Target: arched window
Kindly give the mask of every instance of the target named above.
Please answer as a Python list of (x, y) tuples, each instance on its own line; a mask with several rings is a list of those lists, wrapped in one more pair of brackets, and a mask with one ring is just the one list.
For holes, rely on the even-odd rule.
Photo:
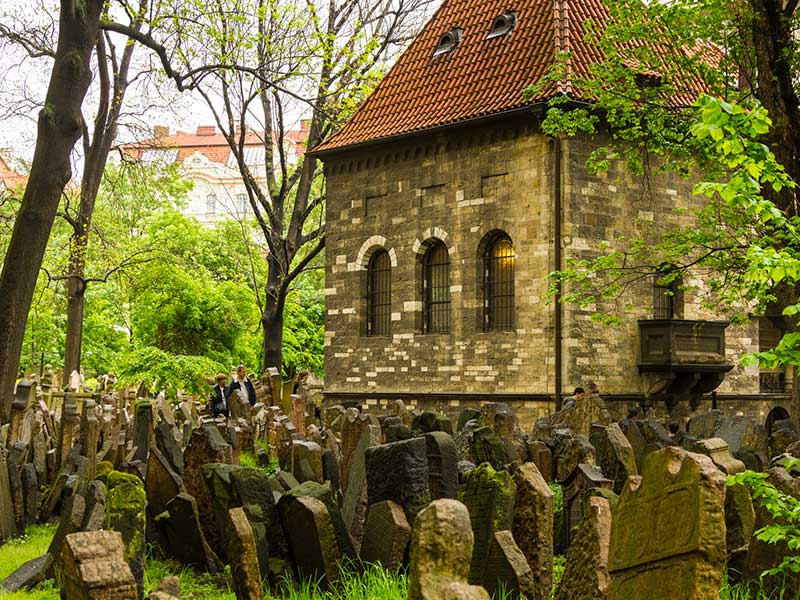
[(423, 317), (423, 333), (437, 333), (448, 332), (450, 328), (450, 297), (449, 274), (449, 256), (447, 248), (443, 242), (437, 241), (428, 248), (423, 257), (422, 281)]
[(500, 232), (491, 239), (487, 245), (484, 257), (484, 329), (488, 331), (495, 330), (515, 330), (515, 285), (514, 281), (515, 259), (513, 244), (507, 234)]
[(670, 274), (669, 270), (665, 268), (662, 273), (654, 276), (653, 299), (653, 319), (673, 319), (678, 318), (683, 314), (682, 305), (682, 296), (680, 288), (680, 281), (678, 277), (674, 277), (668, 281), (664, 280), (669, 278)]
[(217, 200), (215, 194), (211, 193), (206, 196), (206, 214), (216, 214), (216, 204)]
[(369, 260), (367, 271), (367, 312), (366, 319), (367, 325), (366, 332), (368, 336), (386, 336), (390, 334), (391, 314), (391, 263), (389, 253), (385, 250), (377, 250)]

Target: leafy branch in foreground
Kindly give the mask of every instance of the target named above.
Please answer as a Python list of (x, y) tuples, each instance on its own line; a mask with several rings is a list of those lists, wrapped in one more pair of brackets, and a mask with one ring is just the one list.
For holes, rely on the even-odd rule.
[[(761, 528), (755, 532), (756, 538), (769, 544), (784, 544), (791, 554), (785, 555), (779, 565), (763, 572), (761, 577), (779, 575), (797, 577), (800, 572), (800, 500), (778, 489), (767, 480), (768, 473), (745, 471), (728, 477), (728, 486), (743, 484), (750, 490), (753, 500), (763, 506), (772, 518), (772, 522)], [(800, 459), (788, 460), (784, 467), (789, 470), (800, 466)]]

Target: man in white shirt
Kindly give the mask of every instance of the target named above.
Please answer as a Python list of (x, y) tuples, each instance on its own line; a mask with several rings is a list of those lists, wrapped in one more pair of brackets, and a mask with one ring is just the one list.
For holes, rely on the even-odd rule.
[(229, 398), (235, 390), (239, 391), (242, 398), (248, 402), (252, 407), (255, 403), (255, 391), (254, 387), (246, 374), (246, 370), (244, 365), (239, 365), (237, 369), (236, 376), (229, 384), (227, 390), (227, 397)]

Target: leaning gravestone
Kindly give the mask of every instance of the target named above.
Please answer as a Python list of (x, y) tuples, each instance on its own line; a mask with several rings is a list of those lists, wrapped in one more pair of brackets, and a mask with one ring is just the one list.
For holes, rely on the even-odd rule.
[(593, 425), (590, 440), (595, 449), (595, 460), (605, 476), (613, 481), (613, 489), (616, 494), (620, 493), (629, 476), (638, 474), (635, 455), (632, 447), (617, 423), (613, 423), (607, 426)]
[(379, 563), (385, 568), (391, 571), (396, 571), (402, 564), (411, 536), (411, 528), (401, 506), (389, 500), (370, 505), (367, 515), (363, 541), (360, 553), (361, 561), (369, 563)]
[(458, 453), (452, 435), (439, 431), (425, 434), (427, 450), (427, 459), (431, 499), (448, 498), (456, 498), (458, 494)]
[(420, 512), (414, 524), (410, 555), (410, 564), (408, 578), (408, 600), (489, 600), (489, 595), (482, 587), (469, 585), (467, 581), (474, 537), (470, 524), (470, 516), (466, 507), (458, 501), (449, 499), (440, 499), (432, 502)]
[(613, 518), (608, 569), (612, 578), (608, 599), (613, 600), (661, 597), (668, 589), (670, 597), (690, 599), (714, 598), (718, 596), (726, 555), (724, 511), (726, 477), (708, 457), (691, 453), (676, 447), (668, 447), (651, 454), (645, 460), (639, 485), (629, 483), (623, 490)]
[(528, 600), (542, 600), (546, 598), (552, 585), (554, 508), (554, 494), (547, 484), (534, 463), (528, 462), (517, 468), (513, 474), (513, 480), (516, 486), (516, 497), (512, 527), (513, 536), (530, 566), (535, 584), (534, 592)]
[(308, 496), (282, 498), (281, 504), (284, 529), (288, 532), (290, 548), (301, 577), (320, 581), (324, 585), (331, 584), (338, 580), (338, 562), (342, 558), (336, 538), (336, 533), (326, 505), (321, 501)]
[(423, 436), (402, 441), (370, 447), (365, 452), (368, 500), (370, 505), (386, 500), (391, 500), (402, 506), (410, 523), (414, 522), (416, 515), (431, 501), (426, 440)]
[(164, 533), (167, 543), (166, 553), (183, 565), (191, 565), (215, 573), (221, 568), (220, 561), (208, 544), (201, 528), (199, 515), (195, 499), (186, 493), (181, 493), (170, 500), (166, 506), (167, 515), (161, 515), (157, 517), (158, 525)]
[(608, 499), (594, 496), (587, 499), (587, 512), (578, 529), (567, 555), (565, 569), (555, 592), (554, 600), (605, 600), (610, 580), (608, 570), (609, 547), (611, 534), (612, 514)]
[(466, 474), (458, 499), (467, 507), (474, 536), (474, 543), (469, 572), (469, 581), (474, 584), (482, 583), (486, 559), (493, 534), (498, 531), (511, 529), (512, 523), (516, 487), (507, 471), (496, 471), (486, 462)]
[(0, 452), (0, 543), (15, 535), (16, 530), (9, 479), (9, 472), (6, 460), (2, 452)]
[(258, 563), (255, 537), (244, 510), (240, 508), (235, 508), (230, 510), (228, 515), (230, 522), (227, 529), (227, 551), (230, 558), (232, 580), (237, 600), (260, 600), (264, 597)]
[(522, 597), (530, 599), (536, 598), (536, 588), (530, 566), (515, 541), (511, 532), (506, 530), (495, 532), (491, 540), (485, 566), (483, 586), (491, 596), (497, 596), (502, 588), (514, 598)]

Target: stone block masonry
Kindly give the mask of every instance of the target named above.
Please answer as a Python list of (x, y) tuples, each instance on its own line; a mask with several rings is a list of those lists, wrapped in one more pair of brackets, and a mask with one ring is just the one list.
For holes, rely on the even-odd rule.
[[(650, 186), (620, 171), (591, 176), (584, 166), (589, 153), (603, 142), (577, 138), (562, 144), (562, 236), (554, 241), (554, 147), (530, 115), (513, 117), (332, 155), (325, 159), (328, 193), (327, 216), (326, 333), (325, 366), (326, 391), (332, 398), (350, 393), (379, 402), (391, 394), (461, 394), (467, 404), (499, 394), (520, 394), (543, 405), (530, 410), (542, 414), (556, 391), (554, 305), (545, 302), (549, 273), (555, 269), (555, 243), (560, 244), (564, 261), (596, 257), (601, 244), (620, 245), (623, 239), (644, 235), (649, 225), (686, 225), (701, 200), (691, 195), (691, 182), (655, 174)], [(639, 346), (638, 318), (653, 318), (653, 287), (649, 280), (629, 290), (616, 306), (624, 321), (620, 327), (606, 327), (591, 320), (595, 307), (584, 310), (565, 304), (562, 336), (562, 395), (591, 379), (604, 394), (644, 395), (649, 385), (638, 372)], [(488, 235), (499, 230), (510, 236), (514, 250), (514, 326), (506, 331), (484, 331), (484, 252)], [(426, 249), (436, 241), (444, 243), (449, 255), (449, 326), (447, 332), (425, 333), (423, 259)], [(367, 264), (377, 250), (387, 250), (391, 265), (390, 332), (382, 336), (367, 336)], [(751, 327), (729, 327), (726, 338), (730, 363), (757, 346), (757, 332)], [(720, 391), (758, 393), (758, 372), (736, 366)], [(680, 319), (722, 318), (703, 309), (701, 292), (686, 292)], [(622, 311), (628, 304), (637, 307), (633, 312)]]

